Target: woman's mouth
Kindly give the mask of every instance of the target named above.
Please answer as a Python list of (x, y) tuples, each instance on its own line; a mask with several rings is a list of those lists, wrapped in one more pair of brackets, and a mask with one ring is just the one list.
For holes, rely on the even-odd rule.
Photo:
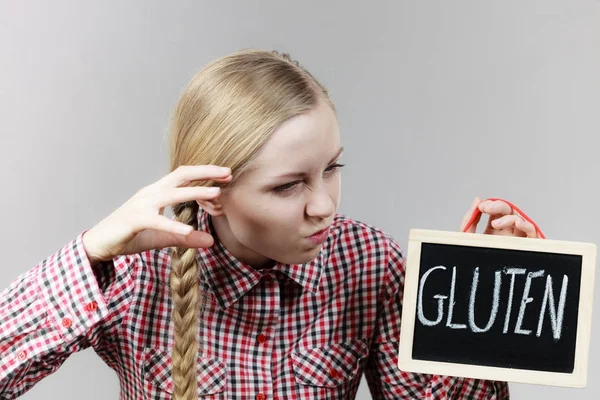
[(308, 240), (317, 245), (322, 244), (327, 238), (329, 234), (329, 227), (326, 228), (308, 237)]

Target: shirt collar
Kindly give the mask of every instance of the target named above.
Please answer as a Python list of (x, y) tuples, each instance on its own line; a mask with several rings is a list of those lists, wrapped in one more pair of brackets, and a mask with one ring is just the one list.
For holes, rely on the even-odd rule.
[(312, 260), (303, 264), (287, 264), (277, 263), (272, 268), (257, 270), (235, 258), (218, 239), (211, 222), (211, 216), (200, 207), (197, 215), (198, 221), (198, 230), (210, 233), (214, 239), (214, 243), (211, 247), (198, 249), (197, 258), (200, 271), (206, 282), (213, 292), (222, 309), (226, 309), (253, 288), (262, 278), (267, 271), (279, 271), (286, 275), (307, 290), (313, 293), (317, 292), (319, 285), (323, 266), (329, 252), (327, 245), (331, 239), (326, 241), (318, 255)]

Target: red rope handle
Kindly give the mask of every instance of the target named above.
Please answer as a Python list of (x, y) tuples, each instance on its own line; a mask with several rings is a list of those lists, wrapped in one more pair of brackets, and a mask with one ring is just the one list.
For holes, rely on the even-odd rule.
[[(518, 207), (506, 200), (499, 198), (490, 198), (483, 200), (501, 201), (505, 203), (510, 206), (512, 210), (517, 212), (517, 214), (527, 221), (533, 225), (540, 238), (545, 239), (545, 236), (537, 224), (522, 211)], [(477, 207), (474, 212), (467, 224), (463, 230), (463, 233), (467, 231), (478, 217), (482, 214), (481, 210)]]

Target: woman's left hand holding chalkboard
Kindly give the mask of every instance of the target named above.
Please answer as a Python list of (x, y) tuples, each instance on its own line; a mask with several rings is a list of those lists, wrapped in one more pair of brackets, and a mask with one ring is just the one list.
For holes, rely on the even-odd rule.
[(477, 196), (473, 202), (470, 208), (464, 216), (461, 225), (461, 231), (462, 231), (478, 208), (480, 212), (466, 232), (475, 233), (482, 214), (489, 214), (488, 223), (483, 233), (487, 234), (524, 237), (537, 238), (539, 237), (536, 229), (533, 224), (523, 218), (506, 202), (499, 200), (487, 200), (483, 201)]

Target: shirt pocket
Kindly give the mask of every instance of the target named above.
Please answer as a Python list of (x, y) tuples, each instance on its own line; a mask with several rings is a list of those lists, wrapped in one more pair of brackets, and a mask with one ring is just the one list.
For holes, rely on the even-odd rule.
[[(143, 366), (145, 398), (152, 399), (166, 399), (170, 400), (172, 396), (174, 385), (172, 377), (172, 363), (170, 350), (150, 348), (144, 348)], [(198, 357), (197, 365), (198, 377), (198, 395), (203, 398), (214, 399), (227, 399), (227, 395), (226, 391), (228, 374), (225, 364), (216, 358)]]
[(353, 398), (362, 374), (364, 362), (368, 355), (368, 347), (365, 340), (354, 340), (349, 342), (334, 344), (321, 347), (295, 350), (291, 355), (295, 379), (302, 398), (340, 398)]

